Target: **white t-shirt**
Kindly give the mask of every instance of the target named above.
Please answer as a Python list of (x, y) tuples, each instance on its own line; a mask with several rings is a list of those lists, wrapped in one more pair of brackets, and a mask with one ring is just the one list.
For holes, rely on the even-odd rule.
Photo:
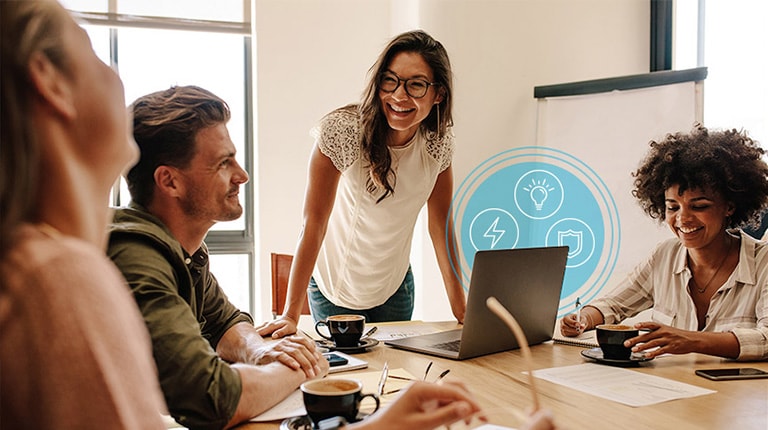
[(373, 195), (366, 190), (367, 180), (369, 176), (368, 163), (362, 156), (361, 147), (360, 119), (357, 113), (347, 110), (337, 110), (325, 117), (313, 132), (319, 148), (341, 173), (333, 209), (329, 219), (327, 231), (318, 256), (313, 275), (321, 292), (334, 304), (352, 309), (367, 309), (383, 304), (400, 286), (407, 271), (414, 227), (419, 213), (433, 190), (438, 175), (450, 166), (454, 142), (450, 131), (442, 139), (431, 133), (418, 132), (405, 146), (390, 148), (396, 179), (393, 183), (394, 193), (376, 204), (381, 192)]

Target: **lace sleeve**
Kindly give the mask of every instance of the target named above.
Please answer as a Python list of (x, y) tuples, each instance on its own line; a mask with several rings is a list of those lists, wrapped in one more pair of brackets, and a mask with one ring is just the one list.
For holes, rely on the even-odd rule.
[(454, 149), (454, 136), (451, 128), (449, 128), (444, 136), (440, 137), (434, 132), (428, 132), (426, 136), (426, 147), (427, 153), (435, 159), (439, 163), (441, 172), (448, 168), (452, 161), (452, 157)]
[(352, 112), (343, 110), (337, 110), (330, 113), (322, 119), (319, 125), (312, 130), (311, 134), (315, 139), (320, 150), (323, 154), (330, 158), (336, 168), (342, 172), (352, 165), (360, 156), (360, 124), (358, 115)]

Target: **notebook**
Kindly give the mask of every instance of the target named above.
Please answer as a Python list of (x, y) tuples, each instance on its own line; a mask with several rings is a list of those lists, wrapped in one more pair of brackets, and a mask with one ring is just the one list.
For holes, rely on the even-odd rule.
[(411, 351), (459, 360), (519, 348), (516, 339), (505, 323), (486, 307), (486, 298), (493, 296), (516, 318), (531, 346), (551, 339), (556, 321), (568, 252), (568, 246), (552, 247), (525, 248), (498, 250), (484, 250), (476, 252), (472, 270), (464, 326), (460, 329), (385, 341), (386, 345)]
[(569, 337), (563, 336), (560, 332), (560, 328), (556, 326), (553, 338), (553, 342), (560, 344), (592, 348), (599, 346), (596, 339), (595, 329), (583, 332), (581, 335), (574, 337)]

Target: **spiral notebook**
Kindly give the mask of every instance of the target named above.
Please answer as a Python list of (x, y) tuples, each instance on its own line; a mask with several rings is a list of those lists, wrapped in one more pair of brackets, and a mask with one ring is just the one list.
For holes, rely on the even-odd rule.
[(597, 347), (599, 346), (596, 339), (596, 332), (594, 329), (586, 331), (577, 337), (566, 337), (561, 334), (559, 324), (557, 324), (552, 338), (555, 343), (574, 346), (578, 346), (590, 348)]

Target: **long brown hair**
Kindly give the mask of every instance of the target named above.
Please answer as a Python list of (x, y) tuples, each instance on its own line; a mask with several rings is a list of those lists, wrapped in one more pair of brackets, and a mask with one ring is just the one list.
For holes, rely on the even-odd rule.
[(435, 83), (439, 84), (438, 89), (442, 95), (442, 100), (428, 115), (421, 124), (421, 130), (432, 132), (440, 138), (446, 134), (448, 127), (452, 126), (452, 72), (448, 55), (442, 44), (421, 29), (402, 33), (391, 40), (369, 71), (369, 79), (360, 104), (357, 108), (361, 115), (362, 143), (362, 152), (369, 164), (369, 176), (367, 188), (372, 195), (381, 187), (384, 191), (377, 201), (379, 202), (394, 192), (395, 175), (391, 167), (392, 161), (387, 145), (387, 136), (390, 131), (378, 93), (378, 81), (381, 74), (386, 71), (395, 55), (404, 52), (412, 52), (421, 55), (432, 70)]
[(33, 105), (39, 96), (30, 78), (29, 69), (30, 60), (35, 53), (43, 53), (51, 63), (66, 72), (66, 60), (61, 36), (64, 22), (62, 18), (64, 11), (55, 1), (1, 1), (0, 6), (0, 61), (3, 69), (0, 77), (0, 253), (8, 249), (11, 233), (20, 223), (31, 219), (38, 199), (37, 191), (40, 160), (39, 140), (34, 122)]

